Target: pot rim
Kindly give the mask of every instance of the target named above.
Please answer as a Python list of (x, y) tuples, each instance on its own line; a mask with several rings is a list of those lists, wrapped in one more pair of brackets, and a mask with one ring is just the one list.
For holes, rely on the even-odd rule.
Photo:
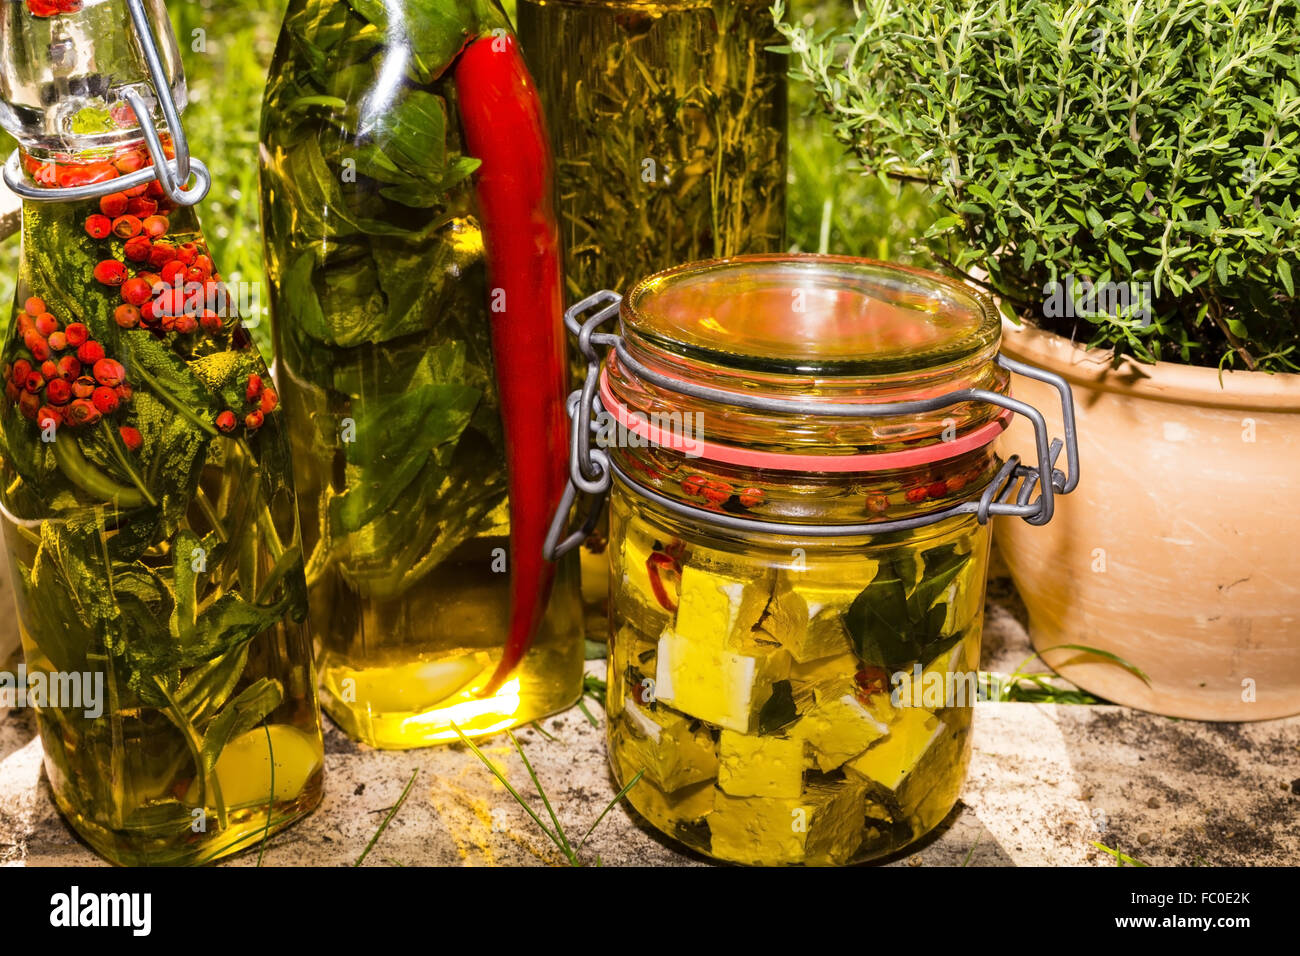
[(1073, 383), (1104, 391), (1157, 401), (1211, 407), (1300, 413), (1300, 374), (1241, 371), (1220, 371), (1216, 368), (1164, 362), (1142, 363), (1130, 356), (1123, 356), (1117, 365), (1113, 364), (1113, 351), (1108, 349), (1087, 349), (1062, 336), (1025, 323), (1017, 324), (1003, 316), (1002, 351), (1013, 358), (1057, 373)]

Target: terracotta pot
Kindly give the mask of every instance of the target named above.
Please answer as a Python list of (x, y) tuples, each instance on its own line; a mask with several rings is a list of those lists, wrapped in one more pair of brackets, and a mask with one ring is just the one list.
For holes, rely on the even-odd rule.
[[(1204, 720), (1258, 720), (1300, 713), (1300, 511), (1300, 375), (1272, 375), (1126, 360), (1112, 368), (1110, 353), (1080, 349), (1060, 336), (1004, 322), (1004, 354), (1063, 375), (1072, 385), (1078, 422), (1081, 482), (1073, 494), (1059, 499), (1055, 518), (1045, 527), (1031, 527), (1018, 520), (998, 519), (995, 532), (1003, 555), (1028, 608), (1031, 638), (1039, 653), (1060, 644), (1082, 644), (1118, 655), (1146, 672), (1151, 685), (1105, 658), (1069, 650), (1048, 651), (1044, 660), (1072, 682), (1108, 700), (1165, 715)], [(1061, 435), (1059, 402), (1050, 386), (1015, 376), (1012, 394), (1044, 410), (1052, 435)], [(1002, 438), (1001, 452), (1034, 461), (1032, 428), (1020, 417)]]

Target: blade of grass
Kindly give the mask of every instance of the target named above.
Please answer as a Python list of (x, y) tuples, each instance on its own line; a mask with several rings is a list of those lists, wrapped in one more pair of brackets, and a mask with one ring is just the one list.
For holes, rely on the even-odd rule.
[(1148, 867), (1149, 865), (1116, 849), (1110, 848), (1100, 843), (1094, 841), (1091, 845), (1110, 855), (1116, 859), (1116, 865), (1121, 867), (1126, 865), (1138, 867)]
[(491, 760), (461, 731), (457, 724), (452, 721), (451, 725), (461, 739), (475, 755), (503, 785), (507, 791), (534, 821), (547, 837), (559, 848), (563, 851), (563, 846), (559, 839), (549, 829), (530, 805), (516, 789), (504, 776)]
[(587, 708), (583, 699), (579, 699), (576, 705), (584, 715), (593, 728), (599, 728), (600, 726), (599, 722), (598, 722)]
[(257, 862), (257, 868), (262, 866), (265, 852), (269, 839), (274, 807), (275, 786), (274, 754), (272, 741), (269, 731), (269, 725), (263, 724), (268, 744), (268, 749), (270, 757), (270, 794), (268, 798), (267, 817), (266, 824), (262, 840), (260, 844)]
[(1151, 685), (1150, 677), (1134, 664), (1111, 652), (1085, 645), (1068, 643), (1056, 645), (1046, 648), (1039, 652), (1038, 656), (1060, 649), (1066, 649), (1075, 650), (1110, 660), (1137, 676), (1146, 684)]
[(419, 773), (417, 768), (412, 774), (398, 800), (390, 810), (361, 854), (352, 866), (359, 867), (376, 844), (381, 836), (406, 800)]
[(536, 719), (530, 723), (530, 726), (542, 735), (546, 739), (550, 741), (555, 741), (557, 738), (544, 729)]
[(543, 786), (526, 754), (511, 730), (506, 730), (507, 737), (511, 742), (523, 763), (530, 778), (555, 828), (555, 832), (561, 841), (561, 848), (572, 864), (577, 864), (577, 859), (567, 838), (562, 825), (551, 804)]
[(986, 831), (981, 830), (977, 835), (961, 865), (963, 868), (967, 867), (970, 863), (974, 853)]
[(589, 828), (579, 842), (577, 849), (581, 851), (587, 840), (606, 816), (626, 795), (641, 779), (645, 771), (641, 770), (632, 778), (606, 806)]

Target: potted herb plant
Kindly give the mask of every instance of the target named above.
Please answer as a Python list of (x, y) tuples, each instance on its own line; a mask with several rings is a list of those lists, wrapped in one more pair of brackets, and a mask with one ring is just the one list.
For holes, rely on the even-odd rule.
[[(871, 175), (928, 183), (940, 216), (918, 241), (942, 265), (995, 293), (1007, 318), (1003, 348), (1010, 356), (1054, 370), (1070, 380), (1076, 402), (1083, 481), (1048, 528), (1029, 532), (1010, 521), (997, 529), (1000, 548), (1027, 606), (1032, 640), (1063, 675), (1108, 699), (1171, 715), (1207, 719), (1261, 719), (1300, 712), (1300, 588), (1287, 570), (1300, 522), (1292, 500), (1300, 487), (1300, 302), (1300, 212), (1294, 199), (1300, 177), (1300, 7), (1252, 0), (1230, 5), (1093, 0), (1052, 7), (1021, 0), (985, 5), (856, 0), (856, 23), (824, 34), (783, 23), (796, 75), (812, 84), (839, 137)], [(1031, 435), (1014, 427), (1003, 438), (1003, 453), (1032, 457)], [(1149, 682), (1104, 657), (1058, 647), (1079, 644), (1117, 655), (1146, 672)], [(1017, 377), (1013, 393), (1042, 407), (1053, 406), (1037, 384)]]

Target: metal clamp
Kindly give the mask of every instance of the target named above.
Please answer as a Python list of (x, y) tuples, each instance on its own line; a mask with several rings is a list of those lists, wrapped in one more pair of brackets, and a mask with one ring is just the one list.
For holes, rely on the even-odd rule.
[[(9, 189), (25, 200), (43, 202), (73, 202), (96, 198), (135, 187), (157, 179), (172, 202), (184, 206), (194, 206), (206, 196), (211, 186), (211, 175), (205, 164), (190, 155), (189, 146), (154, 36), (141, 0), (127, 0), (127, 4), (146, 62), (156, 97), (162, 110), (175, 151), (175, 159), (167, 159), (149, 104), (137, 91), (128, 89), (124, 96), (135, 115), (154, 165), (104, 182), (72, 187), (45, 188), (33, 186), (28, 182), (22, 167), (20, 150), (14, 150), (3, 167), (4, 180)], [(185, 188), (192, 174), (195, 180), (193, 187)]]
[[(996, 362), (1009, 371), (1052, 385), (1060, 395), (1064, 439), (1050, 439), (1045, 418), (1037, 409), (1012, 397), (984, 389), (964, 389), (926, 399), (865, 405), (811, 402), (769, 398), (721, 390), (667, 376), (649, 368), (630, 354), (622, 337), (614, 333), (598, 333), (597, 329), (618, 313), (621, 296), (604, 290), (578, 302), (565, 313), (565, 326), (576, 336), (587, 363), (587, 377), (582, 389), (569, 395), (569, 411), (573, 424), (570, 446), (570, 482), (547, 536), (545, 556), (551, 561), (578, 546), (594, 526), (614, 475), (655, 505), (676, 515), (732, 530), (817, 537), (850, 536), (912, 530), (958, 516), (974, 514), (981, 525), (994, 516), (1020, 517), (1031, 525), (1045, 525), (1054, 515), (1056, 495), (1072, 492), (1078, 484), (1079, 468), (1073, 397), (1068, 383), (1059, 375), (998, 355)], [(717, 403), (774, 413), (861, 418), (925, 413), (968, 402), (985, 402), (1027, 417), (1033, 425), (1038, 463), (1047, 463), (1050, 480), (1043, 481), (1042, 465), (1023, 465), (1015, 454), (1004, 463), (977, 501), (962, 502), (945, 509), (901, 519), (853, 524), (803, 524), (767, 521), (702, 509), (676, 500), (636, 483), (612, 462), (605, 450), (592, 447), (591, 438), (597, 429), (592, 416), (604, 412), (597, 391), (600, 361), (595, 345), (613, 347), (620, 363), (639, 377), (662, 389)], [(579, 490), (595, 497), (583, 529), (559, 540)], [(1055, 467), (1062, 450), (1066, 452), (1066, 472)], [(584, 321), (581, 317), (593, 308), (598, 310)]]

